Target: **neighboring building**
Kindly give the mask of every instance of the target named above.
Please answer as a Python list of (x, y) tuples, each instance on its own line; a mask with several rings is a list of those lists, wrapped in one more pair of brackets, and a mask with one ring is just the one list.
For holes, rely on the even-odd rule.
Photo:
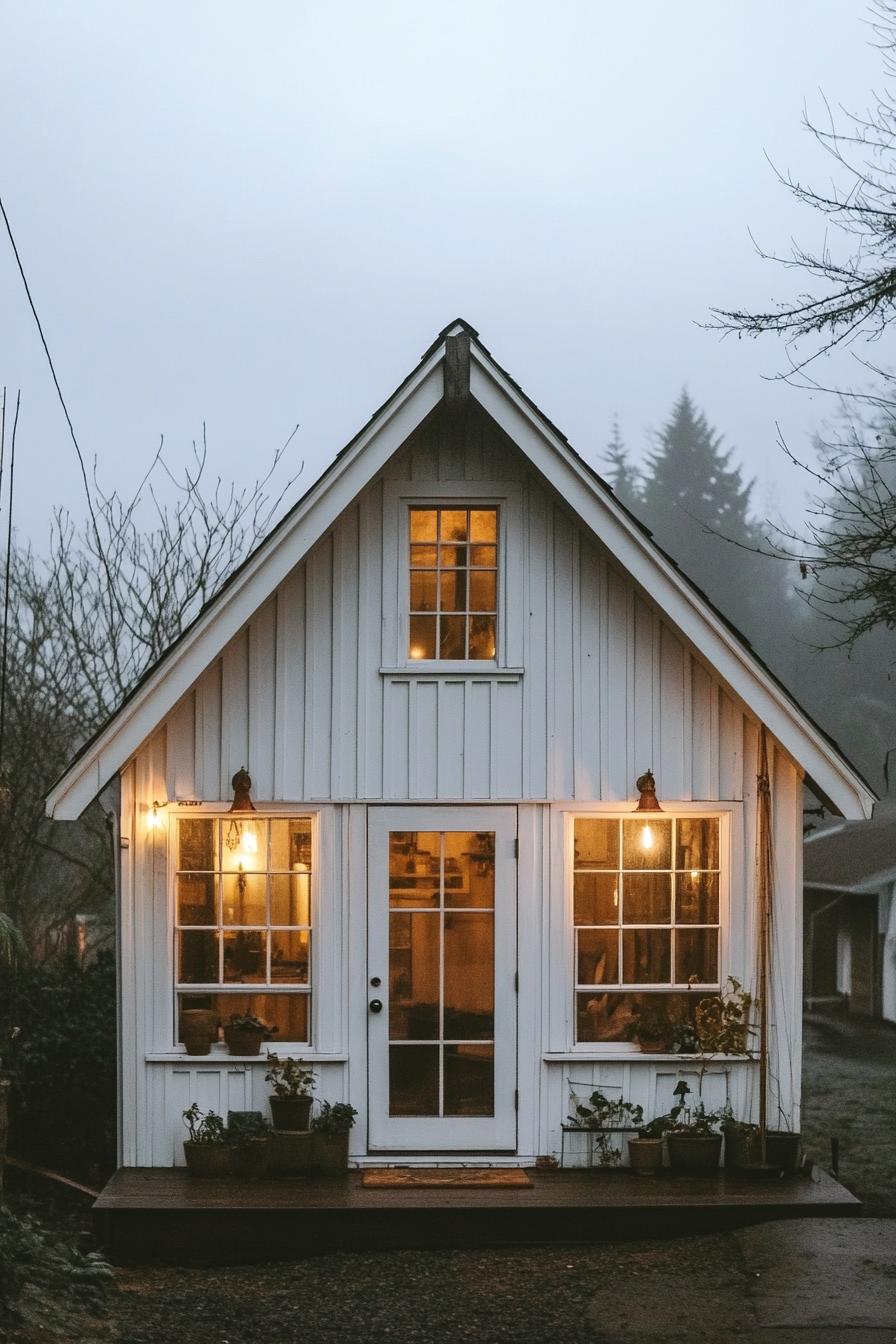
[[(187, 1055), (180, 1039), (183, 1011), (254, 1012), (277, 1026), (276, 1047), (315, 1062), (319, 1096), (350, 1101), (361, 1114), (351, 1139), (353, 1160), (484, 1160), (525, 1164), (558, 1150), (571, 1089), (603, 1088), (656, 1112), (668, 1111), (677, 1079), (698, 1077), (697, 1061), (656, 1047), (657, 1023), (684, 1015), (730, 976), (755, 984), (757, 760), (761, 728), (768, 736), (776, 871), (769, 1114), (798, 1126), (801, 1035), (802, 780), (834, 809), (848, 819), (869, 816), (873, 799), (865, 783), (463, 324), (445, 330), (412, 373), (159, 662), (48, 796), (50, 815), (75, 820), (106, 782), (121, 776), (121, 1163), (163, 1167), (181, 1160), (181, 1112), (191, 1101), (220, 1110), (266, 1107), (263, 1059)], [(707, 1102), (755, 1115), (757, 1063), (735, 1057), (714, 1063), (703, 1085)], [(635, 815), (635, 780), (652, 768), (663, 812)], [(248, 767), (256, 812), (232, 811), (233, 776)]]
[(807, 837), (804, 853), (804, 994), (808, 1007), (840, 1004), (851, 1012), (896, 1021), (896, 813), (888, 807), (870, 822), (835, 825)]

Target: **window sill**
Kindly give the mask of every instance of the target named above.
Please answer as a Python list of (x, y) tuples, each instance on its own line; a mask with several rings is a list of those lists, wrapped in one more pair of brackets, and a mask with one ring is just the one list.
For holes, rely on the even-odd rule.
[(742, 1063), (746, 1064), (755, 1062), (755, 1056), (742, 1054), (734, 1055), (717, 1055), (706, 1057), (695, 1054), (683, 1054), (652, 1052), (644, 1052), (637, 1050), (590, 1050), (586, 1048), (574, 1051), (543, 1053), (542, 1060), (547, 1063), (574, 1062), (620, 1062), (659, 1063), (675, 1062), (680, 1063), (697, 1063), (704, 1062), (709, 1066), (717, 1064)]
[(389, 667), (381, 666), (379, 672), (381, 676), (404, 678), (409, 677), (474, 677), (480, 680), (502, 679), (509, 681), (518, 681), (524, 676), (524, 669), (520, 667), (499, 667), (491, 663), (463, 662), (425, 662), (421, 661), (402, 666)]
[[(256, 1055), (246, 1056), (231, 1055), (226, 1048), (213, 1048), (207, 1055), (188, 1055), (185, 1050), (173, 1050), (148, 1053), (143, 1057), (146, 1063), (188, 1063), (217, 1065), (226, 1064), (243, 1064), (250, 1063), (267, 1065), (268, 1051)], [(278, 1043), (277, 1050), (271, 1053), (282, 1053), (285, 1049), (311, 1063), (345, 1063), (349, 1057), (345, 1054), (335, 1054), (317, 1053), (300, 1044)]]

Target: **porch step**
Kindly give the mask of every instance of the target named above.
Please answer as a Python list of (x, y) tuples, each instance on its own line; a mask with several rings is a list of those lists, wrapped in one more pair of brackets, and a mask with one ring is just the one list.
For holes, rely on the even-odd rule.
[(296, 1258), (339, 1250), (356, 1250), (586, 1242), (691, 1234), (787, 1217), (843, 1216), (860, 1212), (862, 1204), (833, 1178), (816, 1167), (811, 1174), (760, 1182), (736, 1173), (687, 1174), (667, 1172), (645, 1178), (629, 1171), (530, 1171), (530, 1187), (456, 1188), (364, 1187), (360, 1172), (244, 1180), (190, 1177), (184, 1169), (121, 1169), (111, 1178), (94, 1205), (95, 1232), (117, 1263), (243, 1263)]

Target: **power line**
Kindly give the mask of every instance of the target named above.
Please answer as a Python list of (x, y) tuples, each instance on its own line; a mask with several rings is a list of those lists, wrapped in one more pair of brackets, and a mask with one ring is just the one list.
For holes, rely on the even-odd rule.
[(29, 304), (33, 315), (57, 393), (77, 456), (91, 519), (98, 544), (99, 536), (84, 460), (44, 333), (35, 305), (30, 288), (2, 198), (0, 196), (0, 209)]

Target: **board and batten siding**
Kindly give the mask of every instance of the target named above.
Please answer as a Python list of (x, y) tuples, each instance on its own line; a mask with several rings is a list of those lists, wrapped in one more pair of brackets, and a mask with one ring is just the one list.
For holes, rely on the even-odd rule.
[[(168, 830), (150, 833), (144, 822), (154, 800), (229, 804), (235, 770), (248, 766), (256, 804), (279, 803), (319, 811), (321, 896), (316, 935), (314, 1045), (305, 1053), (321, 1075), (317, 1096), (351, 1101), (362, 1113), (351, 1138), (354, 1158), (366, 1154), (366, 802), (516, 802), (519, 822), (519, 955), (519, 1162), (558, 1150), (571, 1085), (619, 1086), (650, 1113), (668, 1109), (672, 1080), (689, 1073), (686, 1061), (603, 1058), (574, 1047), (562, 845), (557, 841), (564, 808), (631, 806), (638, 774), (652, 767), (664, 806), (714, 804), (731, 815), (731, 895), (724, 971), (752, 983), (756, 940), (754, 868), (758, 726), (669, 623), (500, 433), (479, 420), (460, 446), (435, 424), (422, 427), (256, 613), (122, 772), (121, 945), (122, 1163), (165, 1166), (180, 1159), (180, 1112), (192, 1099), (217, 1110), (263, 1108), (263, 1063), (229, 1062), (225, 1055), (187, 1061), (175, 1045)], [(516, 612), (521, 666), (468, 672), (390, 669), (383, 656), (389, 556), (386, 503), (397, 482), (411, 482), (425, 496), (428, 481), (460, 500), (467, 482), (508, 482), (518, 494), (523, 610)], [(779, 907), (775, 926), (774, 1081), (772, 1105), (798, 1124), (800, 1039), (798, 901), (801, 883), (801, 775), (790, 757), (772, 744)], [(728, 1097), (741, 1115), (755, 1114), (755, 1065), (733, 1064), (706, 1080), (708, 1105)]]
[[(384, 483), (391, 479), (456, 483), (481, 479), (487, 467), (470, 451), (462, 462), (428, 447), (423, 436), (366, 490), (201, 678), (168, 719), (167, 796), (172, 799), (228, 799), (235, 770), (248, 765), (256, 800), (506, 801), (567, 798), (622, 801), (633, 796), (635, 777), (651, 766), (662, 798), (681, 800), (741, 799), (742, 711), (650, 603), (531, 472), (515, 450), (492, 443), (486, 474), (522, 486), (523, 564), (522, 673), (489, 668), (469, 673), (382, 671)], [(464, 465), (464, 477), (449, 474)]]

